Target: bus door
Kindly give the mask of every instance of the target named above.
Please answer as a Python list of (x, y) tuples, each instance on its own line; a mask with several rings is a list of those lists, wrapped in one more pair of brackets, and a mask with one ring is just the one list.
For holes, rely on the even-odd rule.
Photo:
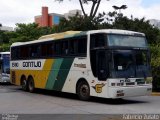
[(104, 50), (98, 50), (96, 56), (97, 61), (96, 59), (97, 62), (96, 67), (97, 65), (97, 72), (98, 80), (102, 81), (106, 81), (109, 76), (109, 59), (106, 51)]

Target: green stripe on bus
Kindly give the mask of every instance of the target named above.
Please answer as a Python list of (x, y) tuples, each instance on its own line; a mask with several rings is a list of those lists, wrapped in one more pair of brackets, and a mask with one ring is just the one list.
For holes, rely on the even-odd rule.
[(61, 64), (60, 70), (58, 74), (57, 79), (55, 82), (53, 89), (59, 91), (61, 91), (63, 87), (69, 72), (74, 59), (75, 58), (64, 58), (62, 65)]
[(56, 80), (56, 78), (59, 72), (61, 64), (62, 64), (63, 60), (64, 59), (55, 59), (55, 62), (53, 64), (50, 72), (49, 75), (46, 86), (46, 89), (48, 89), (52, 90), (55, 82)]

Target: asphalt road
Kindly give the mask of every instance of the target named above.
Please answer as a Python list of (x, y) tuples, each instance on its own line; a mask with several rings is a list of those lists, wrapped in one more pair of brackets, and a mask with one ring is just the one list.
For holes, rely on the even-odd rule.
[[(129, 114), (159, 114), (160, 116), (160, 96), (152, 96), (134, 97), (117, 100), (98, 98), (93, 97), (88, 101), (83, 101), (79, 100), (77, 96), (73, 94), (70, 94), (58, 92), (43, 90), (39, 90), (38, 89), (36, 93), (31, 93), (22, 91), (20, 87), (15, 86), (11, 85), (0, 85), (0, 113), (3, 115), (10, 113), (8, 114), (69, 114), (76, 114), (74, 115), (83, 114), (93, 114), (91, 115), (101, 114), (105, 115), (106, 114), (111, 114), (111, 116), (114, 114), (120, 114), (124, 115)], [(72, 116), (68, 116), (69, 118)]]

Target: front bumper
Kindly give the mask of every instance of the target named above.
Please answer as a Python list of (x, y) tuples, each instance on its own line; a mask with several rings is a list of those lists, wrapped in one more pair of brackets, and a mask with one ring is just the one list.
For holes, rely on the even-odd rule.
[(140, 96), (144, 96), (151, 95), (152, 89), (152, 85), (145, 85), (141, 86), (136, 86), (122, 87), (109, 87), (109, 93), (108, 91), (109, 98), (120, 98), (129, 97)]

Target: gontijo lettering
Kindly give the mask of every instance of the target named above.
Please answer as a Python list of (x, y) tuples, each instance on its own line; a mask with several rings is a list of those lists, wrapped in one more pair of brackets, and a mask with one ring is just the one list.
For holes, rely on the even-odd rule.
[(36, 61), (38, 62), (32, 61), (28, 61), (30, 62), (23, 62), (23, 67), (41, 67), (41, 61)]

